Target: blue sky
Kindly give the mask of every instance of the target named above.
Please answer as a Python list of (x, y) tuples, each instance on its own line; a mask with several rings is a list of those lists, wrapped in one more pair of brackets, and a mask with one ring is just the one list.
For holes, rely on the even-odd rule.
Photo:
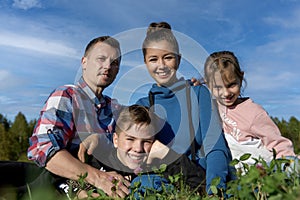
[(51, 91), (58, 86), (65, 84), (72, 84), (80, 74), (80, 60), (86, 45), (92, 38), (102, 35), (116, 36), (121, 42), (123, 54), (121, 70), (115, 83), (106, 90), (107, 94), (119, 99), (121, 103), (133, 103), (136, 99), (145, 94), (149, 85), (152, 81), (146, 72), (143, 63), (140, 47), (147, 25), (152, 22), (167, 21), (178, 35), (184, 61), (182, 64), (180, 73), (187, 78), (201, 75), (203, 62), (208, 53), (221, 50), (229, 50), (235, 52), (245, 73), (247, 84), (244, 94), (263, 106), (271, 116), (288, 120), (292, 115), (300, 119), (300, 10), (300, 2), (296, 0), (215, 0), (211, 1), (197, 0), (184, 1), (180, 0), (149, 1), (137, 0), (108, 1), (96, 0), (1, 0), (0, 5), (0, 113), (12, 121), (18, 112), (24, 113), (28, 121), (37, 118), (45, 100)]

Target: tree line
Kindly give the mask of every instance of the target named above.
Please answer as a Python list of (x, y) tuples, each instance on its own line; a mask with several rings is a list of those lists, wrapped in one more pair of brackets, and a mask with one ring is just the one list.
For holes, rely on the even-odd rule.
[(36, 124), (36, 120), (32, 120), (29, 122), (27, 122), (26, 117), (20, 111), (16, 116), (13, 122), (9, 121), (8, 119), (1, 114), (0, 115), (0, 145), (1, 149), (0, 154), (0, 160), (8, 160), (17, 161), (21, 159), (22, 160), (26, 161), (27, 148), (29, 147), (29, 138), (32, 134), (35, 124)]
[[(32, 120), (27, 122), (25, 115), (19, 112), (16, 116), (13, 122), (9, 121), (6, 117), (0, 114), (0, 145), (1, 149), (0, 154), (0, 160), (8, 160), (17, 161), (19, 160), (26, 161), (27, 148), (29, 147), (29, 142), (28, 138), (32, 135), (33, 130), (37, 120)], [(294, 145), (295, 151), (298, 155), (300, 152), (300, 121), (295, 117), (291, 117), (288, 121), (281, 119), (271, 117), (280, 130), (283, 136), (288, 138), (292, 141)]]

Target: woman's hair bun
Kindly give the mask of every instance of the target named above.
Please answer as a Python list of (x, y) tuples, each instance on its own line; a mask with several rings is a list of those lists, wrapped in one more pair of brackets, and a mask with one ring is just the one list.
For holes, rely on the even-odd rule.
[(167, 30), (171, 31), (171, 25), (166, 22), (162, 22), (156, 23), (157, 22), (152, 22), (148, 27), (147, 31), (147, 35), (151, 33), (155, 32), (159, 30)]

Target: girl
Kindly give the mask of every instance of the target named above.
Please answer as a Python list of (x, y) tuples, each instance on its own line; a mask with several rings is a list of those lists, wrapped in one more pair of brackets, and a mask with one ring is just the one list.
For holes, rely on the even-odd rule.
[(152, 107), (157, 115), (166, 120), (165, 125), (157, 137), (163, 143), (169, 146), (178, 153), (185, 153), (195, 162), (203, 167), (206, 171), (206, 182), (207, 180), (206, 191), (210, 194), (210, 185), (213, 178), (220, 177), (220, 181), (219, 188), (225, 188), (225, 184), (230, 178), (231, 173), (229, 163), (231, 160), (231, 156), (223, 134), (215, 103), (211, 101), (211, 97), (208, 89), (204, 85), (191, 86), (191, 83), (183, 79), (177, 77), (177, 71), (179, 67), (181, 58), (179, 51), (179, 46), (177, 41), (171, 30), (171, 26), (164, 21), (159, 23), (151, 23), (148, 28), (147, 34), (142, 46), (145, 63), (149, 73), (156, 82), (149, 91), (149, 96), (140, 99), (137, 103), (145, 106)]
[[(244, 79), (244, 73), (241, 69), (237, 58), (232, 52), (226, 51), (212, 53), (205, 62), (205, 78), (209, 88), (217, 99), (220, 115), (223, 122), (223, 129), (233, 157), (239, 159), (244, 153), (251, 153), (253, 158), (262, 158), (269, 163), (273, 158), (272, 148), (276, 150), (276, 158), (281, 158), (285, 156), (295, 156), (292, 142), (288, 139), (282, 136), (278, 128), (268, 115), (266, 111), (259, 105), (255, 103), (248, 97), (241, 97), (241, 93), (242, 83)], [(250, 164), (254, 164), (255, 160), (249, 158), (246, 163)]]

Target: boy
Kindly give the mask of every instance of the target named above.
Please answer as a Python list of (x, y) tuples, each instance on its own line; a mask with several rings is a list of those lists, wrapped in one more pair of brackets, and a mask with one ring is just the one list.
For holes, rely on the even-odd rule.
[[(97, 168), (106, 171), (115, 171), (120, 174), (132, 183), (137, 181), (141, 182), (141, 186), (138, 191), (142, 196), (146, 188), (150, 188), (160, 191), (162, 184), (168, 185), (166, 178), (171, 175), (182, 173), (184, 181), (193, 189), (197, 189), (201, 193), (205, 186), (205, 173), (203, 169), (190, 161), (186, 156), (179, 155), (174, 152), (162, 144), (158, 141), (155, 141), (155, 135), (158, 131), (160, 121), (156, 115), (143, 106), (136, 105), (132, 105), (127, 107), (121, 107), (116, 116), (116, 128), (113, 137), (114, 151), (113, 149), (109, 155), (106, 155), (106, 159), (95, 157), (90, 158), (87, 162)], [(151, 172), (154, 166), (158, 168), (162, 164), (169, 163), (169, 160), (173, 160), (176, 155), (178, 159), (167, 166), (166, 170), (162, 174), (164, 178)], [(116, 183), (115, 187), (121, 186), (122, 184), (118, 177), (112, 177), (112, 181)], [(71, 187), (77, 191), (78, 186), (77, 182), (71, 181)], [(78, 196), (82, 197), (86, 197), (85, 191)], [(112, 191), (116, 189), (113, 186)]]

